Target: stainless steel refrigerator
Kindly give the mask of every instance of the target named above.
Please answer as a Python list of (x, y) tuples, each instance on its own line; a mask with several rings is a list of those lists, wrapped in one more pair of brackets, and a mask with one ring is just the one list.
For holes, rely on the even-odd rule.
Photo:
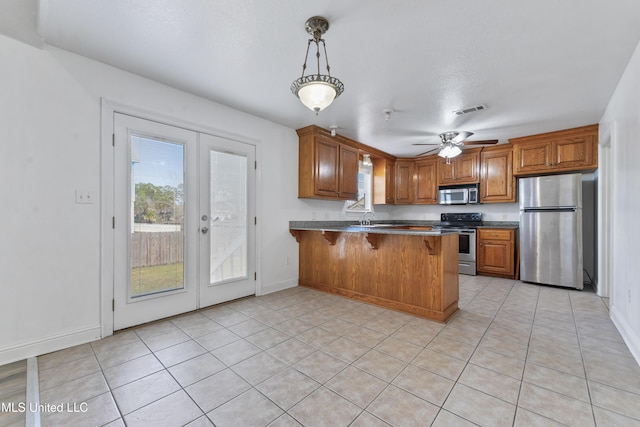
[(582, 204), (582, 193), (581, 174), (567, 174), (519, 179), (520, 234), (520, 277), (522, 281), (580, 289), (583, 288)]

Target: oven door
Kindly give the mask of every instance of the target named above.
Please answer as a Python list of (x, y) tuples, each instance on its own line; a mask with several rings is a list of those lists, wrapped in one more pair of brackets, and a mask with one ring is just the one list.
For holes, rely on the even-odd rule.
[(459, 233), (459, 261), (476, 262), (476, 234), (475, 230), (457, 230)]
[(459, 274), (476, 275), (476, 231), (472, 229), (458, 229), (456, 230), (459, 234)]

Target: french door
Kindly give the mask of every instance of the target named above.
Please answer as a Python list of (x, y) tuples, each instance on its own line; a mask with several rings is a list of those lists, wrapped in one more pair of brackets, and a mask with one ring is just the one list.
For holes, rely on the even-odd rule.
[(200, 180), (200, 282), (200, 306), (204, 307), (250, 295), (255, 293), (255, 252), (250, 244), (255, 241), (255, 184), (255, 146), (200, 133), (200, 170), (205, 171)]
[(116, 113), (114, 119), (114, 219), (114, 331), (255, 293), (254, 269), (255, 215), (255, 147), (250, 145), (156, 122)]

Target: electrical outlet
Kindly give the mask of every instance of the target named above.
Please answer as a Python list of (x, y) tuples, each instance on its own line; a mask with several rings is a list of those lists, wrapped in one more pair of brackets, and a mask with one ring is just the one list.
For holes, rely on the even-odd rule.
[(287, 255), (284, 260), (284, 264), (287, 265), (291, 264), (290, 263), (290, 259)]
[(631, 289), (629, 289), (628, 292), (628, 302), (630, 305), (631, 301)]
[(77, 204), (93, 204), (94, 202), (93, 198), (93, 194), (91, 191), (87, 190), (76, 190), (75, 193), (75, 200)]
[(312, 216), (311, 214), (312, 220), (316, 220), (316, 212), (314, 211), (312, 211)]

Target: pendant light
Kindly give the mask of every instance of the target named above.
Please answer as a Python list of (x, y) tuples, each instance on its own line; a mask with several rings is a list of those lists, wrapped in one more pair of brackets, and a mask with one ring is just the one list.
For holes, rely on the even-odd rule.
[[(302, 76), (294, 81), (291, 86), (291, 91), (299, 98), (302, 103), (317, 114), (332, 103), (344, 90), (344, 85), (340, 80), (330, 75), (330, 68), (326, 51), (325, 41), (320, 37), (329, 29), (329, 22), (323, 17), (315, 16), (308, 19), (305, 24), (305, 29), (313, 38), (309, 39), (305, 59), (302, 70)], [(304, 75), (307, 65), (307, 60), (310, 47), (313, 42), (316, 46), (317, 74)], [(322, 43), (326, 65), (326, 74), (320, 74), (320, 43)]]

